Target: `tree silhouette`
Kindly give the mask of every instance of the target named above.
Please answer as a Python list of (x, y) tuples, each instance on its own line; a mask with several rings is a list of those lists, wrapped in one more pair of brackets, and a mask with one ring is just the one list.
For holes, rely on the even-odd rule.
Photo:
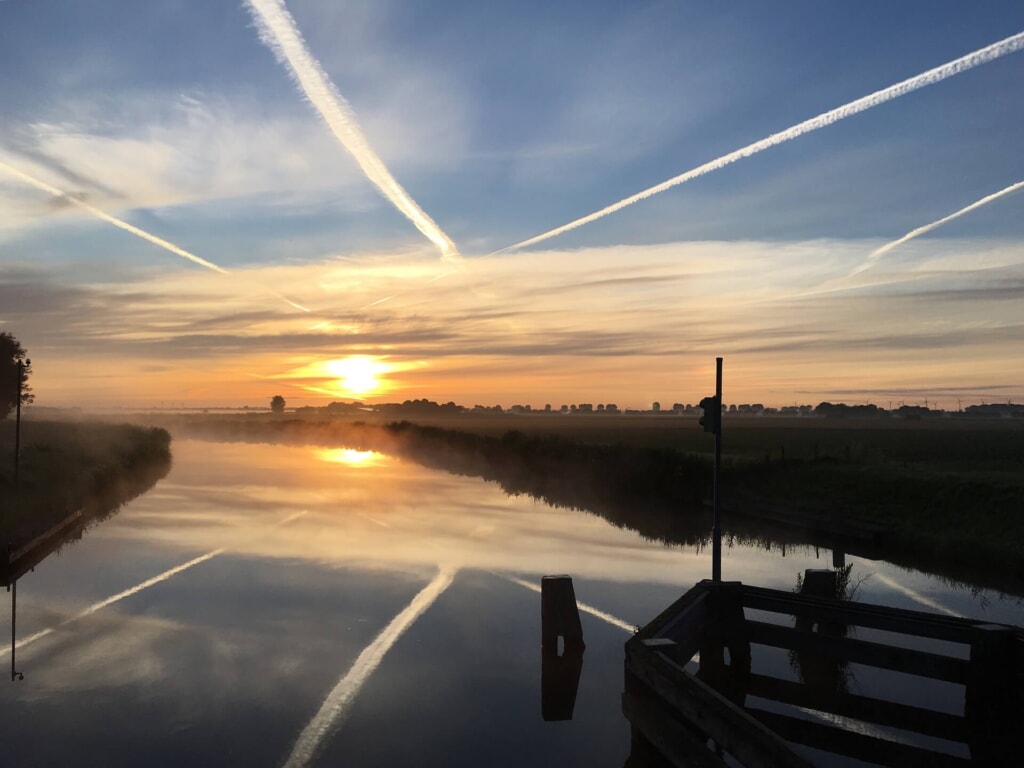
[(270, 402), (270, 407), (273, 413), (280, 414), (284, 412), (286, 403), (285, 399), (280, 395), (274, 395)]
[(17, 339), (11, 334), (7, 332), (0, 332), (0, 419), (6, 418), (15, 407), (18, 395), (19, 362), (24, 364), (21, 370), (21, 404), (27, 404), (33, 402), (34, 398), (27, 381), (31, 373), (31, 367), (26, 358), (26, 352)]

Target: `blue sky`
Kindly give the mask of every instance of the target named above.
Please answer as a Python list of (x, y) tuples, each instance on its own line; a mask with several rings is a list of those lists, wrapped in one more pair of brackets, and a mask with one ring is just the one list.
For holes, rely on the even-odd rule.
[[(179, 396), (190, 401), (262, 399), (287, 383), (292, 402), (342, 395), (307, 372), (321, 360), (367, 355), (390, 365), (393, 393), (473, 402), (696, 400), (715, 353), (734, 361), (738, 397), (783, 403), (845, 392), (957, 391), (979, 400), (1024, 397), (1024, 356), (1012, 342), (1024, 319), (1024, 193), (1011, 194), (891, 252), (866, 281), (834, 288), (879, 245), (1024, 179), (1024, 52), (1014, 53), (744, 160), (529, 249), (488, 259), (482, 256), (577, 218), (786, 127), (1024, 30), (1024, 6), (1017, 2), (730, 3), (352, 2), (290, 0), (287, 4), (312, 53), (353, 109), (368, 141), (409, 194), (459, 246), (466, 266), (445, 279), (432, 246), (367, 180), (259, 37), (250, 11), (240, 2), (5, 0), (0, 12), (0, 161), (233, 272), (228, 279), (188, 263), (8, 174), (0, 174), (0, 323), (18, 335), (36, 358), (39, 401), (149, 402)], [(136, 383), (112, 387), (93, 366), (98, 354)], [(180, 384), (200, 357), (220, 388)], [(275, 291), (314, 311), (297, 318)], [(72, 389), (69, 376), (98, 383)], [(136, 381), (131, 370), (155, 369)]]

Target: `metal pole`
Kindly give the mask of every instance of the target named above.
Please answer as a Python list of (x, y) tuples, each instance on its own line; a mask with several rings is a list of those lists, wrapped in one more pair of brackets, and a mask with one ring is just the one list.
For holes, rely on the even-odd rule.
[(19, 487), (19, 470), (20, 448), (20, 426), (22, 385), (24, 365), (20, 359), (17, 364), (17, 386), (16, 409), (16, 424), (15, 437), (14, 460), (14, 476), (15, 488)]
[(722, 372), (723, 358), (716, 357), (716, 393), (715, 398), (720, 412), (716, 415), (718, 428), (715, 434), (715, 452), (713, 478), (713, 538), (712, 561), (712, 582), (721, 582), (721, 535), (719, 501), (719, 479), (721, 458), (722, 422)]
[(15, 661), (16, 635), (16, 587), (17, 581), (15, 580), (12, 586), (12, 594), (11, 639), (11, 681), (14, 682), (17, 675)]

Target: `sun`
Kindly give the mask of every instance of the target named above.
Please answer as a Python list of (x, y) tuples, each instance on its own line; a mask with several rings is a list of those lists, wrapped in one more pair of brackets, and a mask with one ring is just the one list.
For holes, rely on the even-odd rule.
[(326, 372), (338, 379), (336, 386), (338, 390), (352, 395), (363, 396), (371, 394), (379, 390), (382, 386), (377, 376), (387, 371), (387, 367), (371, 357), (365, 356), (352, 356), (347, 358), (328, 361), (325, 365)]

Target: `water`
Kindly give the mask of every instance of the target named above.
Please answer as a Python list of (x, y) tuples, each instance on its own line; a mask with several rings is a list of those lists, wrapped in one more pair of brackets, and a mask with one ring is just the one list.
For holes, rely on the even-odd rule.
[[(621, 712), (623, 646), (629, 627), (646, 623), (710, 570), (709, 551), (649, 542), (596, 516), (504, 494), (497, 486), (374, 454), (314, 448), (175, 441), (173, 471), (158, 486), (18, 581), (18, 641), (52, 630), (18, 649), (16, 662), (25, 680), (3, 684), (0, 711), (4, 763), (14, 765), (285, 765), (501, 765), (544, 764), (622, 766), (630, 752), (630, 729)], [(534, 589), (542, 574), (571, 573), (578, 599), (598, 612), (582, 614), (586, 650), (572, 722), (543, 722), (540, 705), (540, 600)], [(850, 558), (862, 601), (1024, 625), (1021, 601), (950, 584), (880, 562)], [(832, 553), (808, 547), (733, 547), (724, 548), (723, 577), (791, 591), (804, 568), (829, 567)], [(10, 615), (3, 616), (0, 632), (10, 638)]]

